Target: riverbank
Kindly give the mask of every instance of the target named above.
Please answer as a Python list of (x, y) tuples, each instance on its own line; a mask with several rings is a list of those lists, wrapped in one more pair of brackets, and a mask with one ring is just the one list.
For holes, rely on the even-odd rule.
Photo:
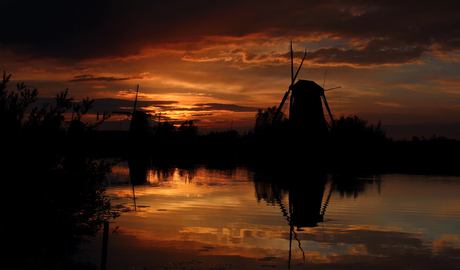
[(92, 140), (93, 148), (100, 156), (118, 156), (122, 158), (150, 158), (153, 163), (166, 165), (183, 164), (206, 164), (220, 166), (248, 165), (248, 166), (277, 168), (302, 167), (309, 170), (317, 170), (328, 173), (340, 172), (397, 173), (460, 175), (460, 171), (457, 166), (459, 163), (460, 141), (448, 139), (443, 137), (434, 137), (430, 139), (421, 139), (415, 138), (410, 141), (394, 141), (390, 139), (377, 141), (368, 141), (360, 140), (348, 141), (331, 138), (317, 143), (309, 142), (302, 144), (295, 144), (290, 140), (282, 135), (274, 136), (259, 136), (252, 134), (239, 134), (235, 131), (207, 134), (209, 135), (182, 136), (175, 134), (170, 136), (154, 137), (149, 142), (133, 145), (129, 138), (128, 132), (98, 132)]

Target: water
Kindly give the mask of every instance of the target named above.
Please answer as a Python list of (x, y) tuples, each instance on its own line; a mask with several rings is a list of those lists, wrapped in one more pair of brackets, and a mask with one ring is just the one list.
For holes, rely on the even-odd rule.
[[(160, 171), (148, 171), (146, 183), (131, 185), (127, 164), (121, 164), (114, 168), (107, 194), (122, 215), (110, 224), (111, 230), (117, 230), (109, 236), (107, 269), (368, 269), (460, 269), (460, 177), (389, 175), (361, 177), (312, 176), (307, 173), (294, 176), (282, 176), (266, 171), (256, 171), (240, 168), (228, 171), (212, 170), (202, 167), (186, 169), (170, 168)], [(78, 259), (84, 261), (88, 260), (100, 265), (101, 235), (97, 235)]]

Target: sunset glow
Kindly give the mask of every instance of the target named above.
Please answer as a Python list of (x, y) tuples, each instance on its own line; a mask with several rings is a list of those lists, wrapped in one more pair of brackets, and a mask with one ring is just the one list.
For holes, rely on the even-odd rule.
[[(456, 1), (389, 2), (373, 1), (330, 1), (280, 1), (268, 3), (264, 1), (231, 1), (227, 2), (177, 1), (173, 4), (154, 1), (139, 3), (112, 1), (105, 3), (86, 1), (65, 5), (52, 1), (45, 4), (34, 1), (12, 1), (3, 5), (5, 15), (0, 19), (3, 31), (0, 41), (0, 69), (11, 75), (12, 87), (18, 82), (23, 82), (29, 87), (38, 89), (42, 98), (52, 97), (56, 93), (69, 87), (69, 94), (77, 100), (87, 97), (106, 100), (95, 105), (93, 112), (105, 110), (116, 111), (132, 107), (135, 87), (139, 84), (139, 100), (149, 104), (140, 108), (156, 115), (160, 113), (169, 121), (193, 120), (204, 133), (216, 128), (246, 130), (252, 129), (257, 109), (278, 105), (290, 83), (290, 42), (293, 41), (294, 69), (298, 67), (305, 51), (307, 56), (297, 79), (312, 80), (326, 88), (341, 87), (326, 94), (334, 116), (356, 114), (374, 124), (380, 120), (388, 135), (397, 139), (437, 135), (460, 140), (460, 91), (458, 77), (460, 66), (459, 22), (460, 6)], [(119, 126), (120, 117), (114, 117), (102, 128), (111, 129)], [(20, 13), (26, 20), (18, 21), (16, 15)], [(111, 103), (112, 99), (122, 99), (122, 103)]]

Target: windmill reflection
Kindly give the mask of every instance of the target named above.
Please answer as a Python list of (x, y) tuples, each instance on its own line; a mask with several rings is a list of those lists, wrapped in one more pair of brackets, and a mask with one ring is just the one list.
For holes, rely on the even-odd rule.
[(129, 172), (130, 180), (133, 186), (136, 185), (141, 185), (146, 183), (147, 181), (148, 170), (151, 168), (151, 159), (147, 156), (142, 156), (132, 156), (127, 159), (129, 170)]
[[(299, 248), (303, 253), (305, 261), (305, 254), (300, 241), (297, 236), (297, 232), (302, 231), (302, 228), (311, 228), (319, 226), (320, 223), (324, 224), (325, 220), (324, 216), (330, 200), (332, 192), (338, 193), (340, 198), (347, 197), (357, 197), (375, 184), (380, 194), (381, 179), (377, 178), (373, 178), (359, 177), (347, 175), (339, 175), (309, 174), (307, 177), (305, 171), (290, 172), (282, 171), (255, 171), (254, 176), (254, 181), (257, 199), (266, 201), (271, 204), (279, 206), (283, 215), (286, 219), (290, 228), (289, 265), (290, 266), (293, 241), (297, 241)], [(286, 198), (288, 194), (288, 202), (286, 206)]]
[(325, 176), (317, 176), (310, 184), (301, 186), (297, 185), (289, 188), (289, 221), (291, 225), (299, 230), (303, 227), (317, 227), (319, 223), (324, 221), (324, 216), (331, 194), (332, 189), (329, 189), (329, 193), (324, 204), (323, 203), (323, 199), (327, 182)]
[[(290, 269), (292, 248), (293, 235), (298, 243), (298, 247), (302, 251), (304, 264), (305, 262), (305, 252), (302, 248), (300, 240), (298, 239), (294, 228), (297, 227), (297, 231), (302, 231), (302, 228), (310, 228), (317, 227), (319, 223), (324, 222), (324, 215), (332, 193), (332, 188), (329, 188), (328, 194), (324, 203), (323, 202), (327, 181), (324, 175), (317, 175), (308, 185), (290, 186), (289, 193), (289, 214), (283, 213), (285, 215), (290, 227), (290, 236), (288, 268)], [(280, 206), (283, 212), (282, 204), (280, 200)]]
[(130, 183), (131, 181), (133, 195), (134, 211), (137, 211), (137, 207), (135, 190), (135, 186), (142, 185), (147, 183), (147, 177), (149, 169), (151, 169), (151, 160), (148, 155), (140, 155), (136, 156), (132, 154), (127, 160), (129, 171)]
[(138, 210), (137, 199), (135, 191), (135, 187), (144, 185), (149, 184), (153, 184), (150, 182), (153, 175), (156, 175), (159, 181), (166, 181), (172, 177), (175, 171), (174, 167), (170, 166), (159, 168), (154, 168), (152, 159), (150, 155), (137, 154), (139, 155), (130, 155), (127, 159), (130, 181), (132, 188), (132, 194), (134, 206), (134, 211), (137, 212)]
[[(324, 195), (327, 183), (327, 179), (325, 175), (317, 175), (309, 177), (309, 179), (298, 179), (303, 178), (301, 174), (287, 176), (285, 172), (277, 175), (272, 173), (268, 174), (262, 173), (256, 173), (254, 179), (256, 194), (258, 200), (262, 199), (270, 203), (279, 205), (283, 214), (288, 220), (290, 225), (299, 229), (307, 227), (317, 227), (319, 222), (323, 222), (323, 218), (332, 190), (330, 187), (326, 197), (326, 201), (323, 203), (325, 197)], [(283, 201), (287, 193), (289, 196), (288, 206), (284, 205)]]
[[(324, 215), (332, 193), (331, 184), (326, 192), (327, 179), (325, 175), (315, 175), (305, 179), (305, 173), (293, 174), (287, 176), (284, 171), (282, 174), (258, 174), (256, 173), (254, 177), (255, 187), (258, 200), (264, 199), (266, 201), (279, 206), (283, 215), (286, 219), (290, 228), (289, 245), (289, 256), (288, 265), (290, 269), (292, 249), (292, 243), (294, 239), (297, 241), (299, 249), (303, 252), (303, 258), (305, 261), (305, 254), (300, 241), (297, 236), (296, 231), (302, 231), (302, 228), (308, 228), (317, 227), (319, 223), (324, 222)], [(289, 194), (288, 205), (283, 202), (286, 194)]]

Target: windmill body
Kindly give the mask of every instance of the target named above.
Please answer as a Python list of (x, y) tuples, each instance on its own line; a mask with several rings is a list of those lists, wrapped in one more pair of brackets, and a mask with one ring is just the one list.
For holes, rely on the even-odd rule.
[(132, 118), (130, 124), (129, 132), (129, 136), (134, 140), (138, 140), (139, 141), (144, 142), (150, 139), (150, 134), (148, 122), (147, 120), (148, 116), (145, 112), (139, 111), (134, 111), (132, 114)]
[(313, 81), (304, 80), (300, 80), (291, 87), (292, 94), (289, 112), (289, 117), (291, 124), (296, 132), (301, 132), (304, 137), (317, 138), (323, 138), (327, 133), (327, 127), (326, 120), (324, 116), (323, 107), (322, 96), (324, 96), (324, 89)]
[(137, 101), (139, 89), (139, 85), (137, 85), (136, 94), (134, 102), (134, 107), (132, 112), (112, 112), (118, 114), (122, 114), (130, 116), (131, 120), (129, 130), (129, 143), (133, 150), (138, 150), (147, 146), (150, 141), (150, 128), (148, 122), (148, 118), (150, 115), (142, 111), (137, 110)]

